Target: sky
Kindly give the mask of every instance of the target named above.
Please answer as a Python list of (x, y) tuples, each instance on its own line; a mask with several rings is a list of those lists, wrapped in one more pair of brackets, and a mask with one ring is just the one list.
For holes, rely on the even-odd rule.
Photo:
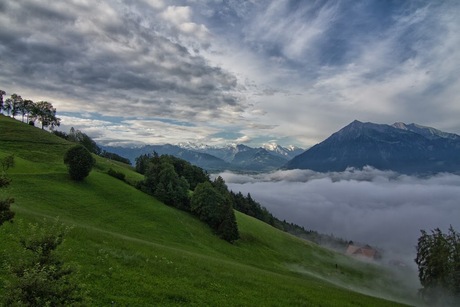
[(269, 174), (247, 175), (225, 172), (220, 174), (230, 189), (236, 192), (240, 191), (245, 195), (249, 194), (278, 218), (303, 226), (308, 230), (314, 230), (320, 233), (333, 234), (338, 237), (383, 249), (387, 260), (392, 259), (404, 261), (408, 265), (415, 265), (414, 260), (416, 253), (415, 248), (422, 229), (430, 233), (432, 229), (439, 228), (446, 234), (450, 225), (456, 230), (460, 229), (460, 208), (459, 204), (460, 194), (460, 176), (446, 173), (424, 178), (403, 175), (390, 171), (381, 171), (370, 167), (366, 167), (361, 170), (349, 169), (343, 172), (319, 173), (309, 170), (295, 170), (277, 171)]
[(460, 85), (460, 1), (435, 1), (409, 0), (405, 1), (357, 0), (330, 1), (258, 0), (98, 0), (16, 0), (0, 2), (0, 87), (9, 95), (16, 93), (34, 101), (47, 100), (55, 106), (64, 132), (74, 127), (89, 135), (100, 144), (125, 146), (187, 142), (221, 145), (231, 143), (242, 143), (255, 146), (270, 142), (307, 148), (319, 142), (354, 120), (391, 124), (395, 122), (416, 123), (460, 134), (460, 103), (457, 98)]

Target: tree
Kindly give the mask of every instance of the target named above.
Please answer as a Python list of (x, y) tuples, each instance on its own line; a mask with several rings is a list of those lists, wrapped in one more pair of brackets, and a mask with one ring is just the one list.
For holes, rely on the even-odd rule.
[(31, 116), (33, 120), (34, 121), (38, 119), (41, 123), (41, 128), (44, 129), (44, 127), (50, 126), (52, 130), (55, 127), (60, 125), (60, 119), (56, 117), (56, 110), (51, 103), (50, 103), (46, 101), (40, 101), (34, 104), (31, 112)]
[(1, 160), (2, 172), (5, 173), (9, 168), (14, 167), (15, 164), (14, 157), (13, 155), (8, 155)]
[[(14, 203), (14, 198), (7, 198), (0, 201), (0, 227), (4, 223), (8, 221), (12, 221), (15, 215), (15, 213), (10, 209), (10, 205)], [(14, 166), (14, 155), (9, 155), (1, 160), (2, 169), (2, 173), (0, 176), (0, 188), (6, 187), (11, 183), (11, 179), (6, 176), (5, 173), (9, 168)]]
[(11, 97), (11, 102), (12, 100), (11, 107), (11, 114), (13, 117), (13, 118), (20, 113), (21, 106), (23, 103), (23, 99), (20, 95), (14, 94), (12, 94)]
[(87, 135), (79, 130), (75, 130), (72, 126), (68, 135), (66, 135), (66, 139), (70, 141), (78, 143), (82, 145), (88, 149), (91, 153), (93, 153), (97, 155), (101, 155), (103, 151), (102, 150), (101, 148), (97, 146), (96, 142), (93, 140)]
[(24, 122), (24, 118), (26, 115), (26, 122), (29, 122), (29, 116), (32, 111), (34, 107), (35, 103), (31, 100), (26, 99), (25, 101), (24, 99), (20, 105), (19, 110), (22, 116), (22, 122)]
[(220, 194), (209, 182), (203, 182), (205, 183), (198, 184), (195, 190), (191, 199), (191, 209), (194, 214), (198, 216), (199, 219), (203, 221), (209, 225), (216, 231), (223, 219), (224, 211), (223, 209), (225, 201), (225, 197)]
[(232, 206), (228, 203), (226, 206), (224, 213), (223, 219), (217, 230), (217, 232), (221, 238), (229, 242), (233, 242), (239, 239), (240, 238), (239, 234), (235, 215)]
[(17, 258), (8, 267), (12, 277), (8, 282), (6, 288), (5, 306), (72, 306), (83, 304), (83, 296), (79, 287), (72, 277), (74, 270), (64, 264), (64, 263), (56, 253), (56, 249), (63, 243), (65, 235), (70, 231), (70, 227), (66, 227), (57, 220), (50, 226), (45, 219), (43, 227), (38, 224), (31, 224), (24, 226), (21, 222), (19, 225), (19, 241), (21, 248), (20, 252), (22, 256)]
[(149, 165), (151, 157), (151, 155), (149, 154), (143, 154), (135, 159), (135, 171), (141, 174), (145, 174)]
[(4, 104), (3, 96), (7, 94), (6, 93), (5, 91), (0, 89), (0, 114), (4, 113), (3, 112), (3, 108)]
[(0, 200), (0, 226), (4, 224), (5, 222), (12, 221), (15, 215), (15, 212), (11, 211), (10, 206), (10, 205), (14, 203), (14, 199), (12, 198), (8, 198)]
[(3, 109), (7, 114), (7, 116), (10, 116), (11, 111), (13, 107), (13, 100), (11, 98), (7, 98), (4, 102), (2, 110)]
[(236, 220), (230, 199), (224, 195), (209, 182), (205, 182), (197, 185), (191, 200), (191, 210), (198, 218), (206, 223), (223, 239), (229, 242), (233, 242), (239, 238), (239, 235)]
[(437, 305), (455, 305), (460, 303), (460, 238), (458, 233), (450, 226), (448, 234), (444, 234), (438, 227), (429, 234), (423, 229), (417, 245), (417, 255), (415, 261), (418, 266), (420, 282), (423, 288), (420, 291), (422, 297), (426, 300), (428, 304)]
[(69, 149), (66, 153), (64, 157), (64, 163), (67, 165), (70, 177), (76, 181), (81, 181), (88, 176), (92, 168), (95, 164), (95, 160), (91, 154), (84, 146), (80, 145), (76, 145)]
[(153, 195), (166, 204), (183, 210), (188, 211), (189, 209), (188, 190), (189, 187), (187, 181), (183, 177), (179, 177), (175, 171), (173, 166), (167, 162), (163, 162), (160, 167), (157, 180), (158, 182), (153, 191)]

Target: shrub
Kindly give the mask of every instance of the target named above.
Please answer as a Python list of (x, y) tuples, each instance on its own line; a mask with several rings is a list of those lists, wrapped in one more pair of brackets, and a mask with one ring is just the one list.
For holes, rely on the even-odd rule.
[(44, 220), (44, 225), (34, 224), (25, 225), (20, 221), (18, 224), (18, 234), (21, 256), (10, 263), (6, 263), (6, 267), (10, 273), (9, 279), (5, 282), (5, 296), (3, 302), (5, 306), (85, 306), (85, 295), (82, 288), (79, 286), (75, 277), (75, 269), (64, 262), (56, 251), (59, 246), (63, 243), (65, 236), (71, 229), (60, 223), (57, 219), (51, 224)]
[(114, 170), (111, 168), (110, 168), (107, 173), (111, 176), (118, 179), (122, 181), (125, 181), (125, 174), (121, 172), (118, 172)]
[(70, 177), (74, 180), (81, 181), (88, 176), (92, 168), (95, 164), (95, 160), (90, 153), (84, 146), (80, 145), (76, 145), (67, 151), (64, 157), (64, 163), (67, 165)]

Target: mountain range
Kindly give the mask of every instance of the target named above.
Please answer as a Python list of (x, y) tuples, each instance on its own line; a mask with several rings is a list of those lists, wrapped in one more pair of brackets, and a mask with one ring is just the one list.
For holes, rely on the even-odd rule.
[(235, 144), (219, 147), (202, 144), (182, 143), (175, 145), (168, 144), (162, 145), (151, 145), (135, 148), (113, 147), (102, 147), (104, 150), (115, 153), (127, 158), (134, 163), (136, 158), (142, 154), (150, 154), (156, 152), (161, 155), (166, 154), (172, 155), (186, 160), (193, 164), (212, 172), (228, 170), (239, 172), (266, 172), (278, 169), (309, 169), (320, 172), (337, 171), (343, 171), (350, 167), (359, 169), (368, 166), (383, 170), (391, 170), (405, 174), (430, 174), (442, 172), (460, 173), (460, 135), (444, 132), (437, 129), (416, 124), (395, 123), (391, 125), (362, 122), (356, 120), (333, 134), (322, 142), (306, 150), (292, 146), (283, 147), (273, 143), (264, 144), (261, 148), (254, 148), (240, 144)]
[(365, 123), (355, 120), (325, 140), (292, 159), (284, 167), (288, 169), (309, 169), (320, 172), (335, 171), (342, 171), (349, 167), (360, 168), (368, 165), (383, 170), (391, 170), (406, 174), (429, 174), (443, 172), (449, 172), (453, 173), (460, 172), (460, 136), (455, 134), (445, 132), (429, 127), (413, 124), (396, 123), (392, 125)]
[(281, 167), (294, 157), (305, 150), (294, 146), (283, 147), (274, 143), (265, 144), (261, 147), (255, 148), (240, 144), (233, 144), (220, 147), (201, 144), (185, 143), (181, 143), (177, 145), (168, 144), (162, 145), (149, 145), (134, 148), (101, 146), (101, 148), (127, 158), (134, 164), (137, 157), (143, 154), (152, 154), (154, 151), (160, 155), (172, 155), (183, 159), (193, 164), (203, 168), (209, 171), (220, 171), (229, 170), (239, 172), (265, 172), (274, 170)]

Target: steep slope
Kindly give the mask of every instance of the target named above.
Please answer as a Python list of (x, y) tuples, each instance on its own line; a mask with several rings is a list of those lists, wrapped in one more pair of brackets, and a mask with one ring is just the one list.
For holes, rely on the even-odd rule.
[[(88, 305), (101, 306), (110, 304), (143, 306), (152, 305), (170, 306), (185, 305), (241, 305), (260, 306), (273, 305), (286, 306), (299, 305), (346, 306), (384, 306), (397, 304), (358, 293), (350, 289), (393, 299), (410, 297), (408, 293), (382, 268), (369, 264), (364, 264), (296, 238), (242, 214), (236, 214), (242, 239), (232, 245), (218, 238), (203, 223), (186, 213), (164, 205), (129, 185), (105, 174), (110, 167), (122, 172), (133, 182), (141, 178), (127, 166), (99, 158), (96, 167), (84, 182), (73, 182), (69, 178), (61, 159), (66, 149), (73, 145), (37, 128), (0, 116), (0, 158), (10, 154), (15, 154), (16, 166), (8, 171), (13, 181), (11, 188), (0, 190), (0, 197), (11, 196), (17, 200), (12, 209), (17, 212), (16, 221), (25, 223), (60, 217), (61, 221), (74, 227), (59, 252), (66, 262), (79, 266), (77, 280), (87, 289), (89, 300)], [(0, 226), (0, 263), (12, 261), (20, 254), (16, 242), (17, 223)], [(7, 276), (3, 269), (0, 273), (0, 285)], [(5, 289), (0, 286), (0, 298)]]
[(342, 171), (349, 167), (361, 168), (367, 165), (384, 170), (392, 170), (403, 173), (414, 174), (419, 174), (443, 172), (460, 172), (460, 141), (449, 137), (427, 137), (428, 131), (417, 126), (397, 126), (384, 125), (354, 121), (322, 142), (314, 146), (302, 154), (287, 163), (286, 168), (291, 169), (310, 169), (321, 172), (334, 171)]

